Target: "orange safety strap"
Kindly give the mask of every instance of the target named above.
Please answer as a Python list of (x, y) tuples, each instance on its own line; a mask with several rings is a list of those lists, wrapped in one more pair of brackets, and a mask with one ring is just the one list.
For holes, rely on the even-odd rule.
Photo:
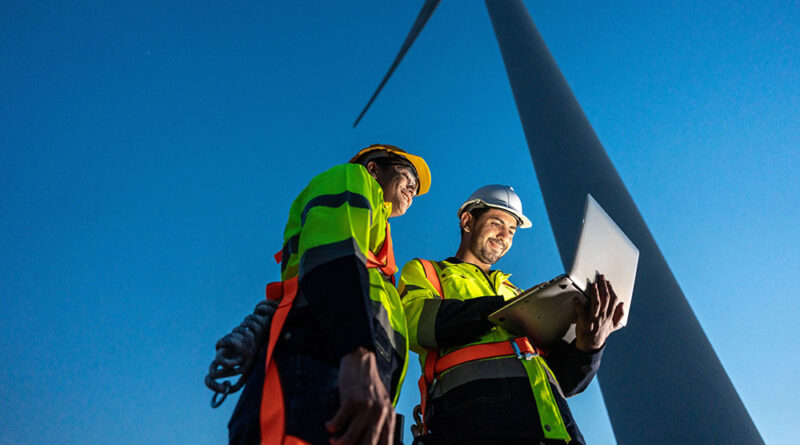
[(285, 410), (283, 402), (283, 394), (276, 364), (271, 358), (279, 336), (297, 293), (298, 285), (298, 278), (294, 277), (286, 281), (269, 283), (266, 288), (266, 298), (270, 300), (276, 300), (280, 302), (274, 314), (271, 322), (266, 355), (264, 385), (263, 383), (260, 417), (261, 445), (308, 445), (308, 443), (296, 437), (285, 435)]
[(441, 285), (439, 277), (431, 261), (422, 259), (418, 259), (422, 265), (427, 279), (437, 292), (439, 297), (443, 300), (445, 297)]
[[(422, 421), (422, 431), (427, 432), (426, 416), (428, 393), (428, 386), (433, 382), (435, 375), (435, 369), (438, 358), (438, 350), (428, 350), (425, 359), (423, 372), (418, 382), (418, 386), (420, 391), (420, 413)], [(423, 267), (427, 279), (437, 292), (440, 299), (445, 299), (444, 294), (438, 274), (431, 260), (418, 259)]]
[[(511, 340), (491, 343), (479, 344), (465, 347), (442, 356), (437, 362), (434, 375), (438, 375), (448, 369), (467, 362), (489, 358), (520, 355), (533, 356), (538, 354), (537, 350), (526, 337), (521, 337)], [(519, 351), (515, 350), (512, 342), (516, 345)]]
[(387, 221), (385, 239), (382, 247), (377, 255), (368, 250), (367, 255), (367, 268), (378, 268), (385, 276), (389, 278), (393, 285), (395, 284), (395, 273), (397, 272), (397, 268), (395, 260), (389, 224)]

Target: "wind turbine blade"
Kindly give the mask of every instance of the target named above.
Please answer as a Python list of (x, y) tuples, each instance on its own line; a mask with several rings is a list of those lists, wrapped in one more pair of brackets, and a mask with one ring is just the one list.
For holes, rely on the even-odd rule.
[(419, 13), (406, 39), (389, 69), (374, 93), (352, 126), (355, 128), (372, 104), (407, 52), (435, 10), (441, 0), (426, 0)]
[(628, 326), (610, 336), (598, 377), (617, 443), (624, 444), (711, 443), (763, 444), (763, 440), (706, 336), (641, 215), (543, 40), (521, 0), (486, 0), (550, 221), (564, 266), (570, 268), (575, 250), (585, 195), (590, 192), (641, 251)]

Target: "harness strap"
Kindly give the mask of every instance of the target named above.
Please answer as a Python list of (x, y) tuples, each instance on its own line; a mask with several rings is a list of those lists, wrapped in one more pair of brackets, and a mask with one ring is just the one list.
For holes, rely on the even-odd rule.
[(505, 356), (516, 356), (519, 358), (529, 360), (538, 354), (536, 349), (527, 338), (521, 337), (510, 341), (505, 341), (472, 345), (460, 349), (447, 354), (439, 358), (436, 364), (434, 374), (436, 376), (449, 369), (464, 363), (472, 361)]
[(285, 435), (285, 410), (283, 404), (283, 394), (276, 364), (271, 358), (277, 341), (297, 293), (298, 285), (298, 278), (294, 277), (286, 281), (269, 283), (266, 288), (266, 299), (275, 300), (280, 302), (271, 322), (266, 354), (265, 373), (260, 410), (260, 421), (261, 445), (302, 445), (308, 443), (296, 437)]
[(418, 259), (422, 265), (427, 279), (437, 292), (439, 297), (443, 300), (445, 297), (441, 285), (439, 277), (431, 261), (422, 259)]
[[(420, 405), (421, 431), (423, 434), (429, 432), (426, 421), (426, 416), (428, 401), (429, 385), (433, 382), (436, 373), (435, 370), (438, 359), (438, 350), (428, 350), (426, 356), (422, 374), (418, 382), (418, 386), (420, 391)], [(432, 262), (428, 260), (418, 258), (423, 267), (427, 279), (437, 292), (440, 299), (445, 299), (444, 294), (438, 274)]]

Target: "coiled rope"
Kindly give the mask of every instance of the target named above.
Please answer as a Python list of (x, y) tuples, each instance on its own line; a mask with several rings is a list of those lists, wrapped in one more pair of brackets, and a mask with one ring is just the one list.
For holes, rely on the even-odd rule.
[[(209, 372), (205, 378), (205, 385), (215, 393), (211, 401), (212, 408), (217, 408), (223, 403), (227, 395), (238, 391), (243, 387), (252, 371), (259, 353), (266, 343), (269, 332), (270, 323), (278, 305), (278, 301), (265, 299), (257, 304), (252, 314), (248, 315), (240, 324), (216, 343), (216, 356), (210, 365)], [(234, 385), (228, 380), (220, 380), (237, 376), (241, 375)]]

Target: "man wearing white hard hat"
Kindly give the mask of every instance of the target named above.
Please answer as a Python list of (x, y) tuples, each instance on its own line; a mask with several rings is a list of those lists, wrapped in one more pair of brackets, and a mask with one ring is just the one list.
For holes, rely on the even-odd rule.
[(576, 425), (565, 399), (584, 390), (597, 372), (606, 338), (623, 312), (609, 283), (602, 276), (589, 289), (589, 302), (585, 305), (575, 302), (577, 316), (576, 341), (553, 345), (546, 351), (526, 337), (519, 337), (487, 320), (488, 316), (522, 291), (508, 281), (510, 274), (490, 269), (510, 248), (517, 229), (532, 227), (531, 221), (523, 214), (521, 201), (511, 186), (490, 185), (477, 189), (458, 209), (461, 232), (460, 245), (455, 255), (442, 261), (412, 260), (402, 268), (399, 289), (407, 319), (410, 348), (419, 354), (422, 373), (420, 381), (421, 403), (415, 413), (417, 425), (413, 426), (416, 444), (501, 444), (534, 443), (585, 444), (584, 440)]

